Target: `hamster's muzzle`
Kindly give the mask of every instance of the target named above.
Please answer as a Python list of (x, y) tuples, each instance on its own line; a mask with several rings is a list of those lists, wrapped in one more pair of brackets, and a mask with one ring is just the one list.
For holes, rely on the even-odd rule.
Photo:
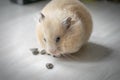
[(58, 49), (50, 49), (46, 51), (49, 53), (55, 55), (57, 55), (61, 53)]

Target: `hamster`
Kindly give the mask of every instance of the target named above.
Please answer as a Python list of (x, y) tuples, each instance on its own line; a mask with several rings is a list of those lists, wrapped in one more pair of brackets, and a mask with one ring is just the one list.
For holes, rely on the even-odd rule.
[(91, 35), (92, 31), (92, 28), (93, 24), (91, 16), (88, 10), (85, 6), (84, 4), (77, 0), (53, 0), (50, 2), (41, 10), (39, 20), (39, 24), (38, 22), (36, 31), (37, 35), (37, 38), (40, 44), (41, 48), (46, 50), (46, 51), (52, 55), (55, 55), (68, 54), (77, 52), (89, 39)]

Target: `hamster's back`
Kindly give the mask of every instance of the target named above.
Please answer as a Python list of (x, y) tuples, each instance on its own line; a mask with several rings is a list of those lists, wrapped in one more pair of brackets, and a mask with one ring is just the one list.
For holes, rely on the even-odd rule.
[(54, 21), (54, 19), (56, 20), (60, 20), (60, 21), (66, 18), (66, 17), (70, 17), (74, 18), (75, 16), (81, 20), (83, 27), (84, 25), (86, 36), (86, 40), (85, 38), (86, 42), (89, 38), (91, 34), (92, 30), (92, 25), (93, 27), (92, 20), (92, 19), (88, 9), (85, 7), (83, 3), (82, 3), (78, 0), (53, 0), (48, 4), (46, 5), (42, 11), (46, 17), (51, 17)]

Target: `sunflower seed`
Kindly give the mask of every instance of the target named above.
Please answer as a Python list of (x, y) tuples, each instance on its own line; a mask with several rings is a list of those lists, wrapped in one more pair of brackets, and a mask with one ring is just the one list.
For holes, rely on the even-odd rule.
[(47, 55), (52, 55), (48, 53)]
[(41, 50), (41, 52), (39, 52), (43, 55), (47, 53), (46, 52), (45, 50)]
[(48, 69), (51, 69), (55, 66), (51, 63), (47, 63), (46, 66)]
[(38, 51), (38, 48), (31, 48), (30, 51), (35, 52), (33, 51)]
[(53, 57), (56, 57), (54, 54)]
[(31, 48), (30, 50), (33, 54), (34, 55), (40, 54), (39, 53), (38, 48)]
[(31, 52), (35, 55), (39, 54), (39, 51), (38, 51)]

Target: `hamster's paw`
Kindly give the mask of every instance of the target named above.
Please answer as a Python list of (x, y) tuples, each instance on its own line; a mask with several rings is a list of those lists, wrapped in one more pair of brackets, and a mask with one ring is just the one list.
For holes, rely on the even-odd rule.
[(61, 54), (56, 54), (58, 55), (54, 55), (52, 56), (58, 58), (62, 56)]

